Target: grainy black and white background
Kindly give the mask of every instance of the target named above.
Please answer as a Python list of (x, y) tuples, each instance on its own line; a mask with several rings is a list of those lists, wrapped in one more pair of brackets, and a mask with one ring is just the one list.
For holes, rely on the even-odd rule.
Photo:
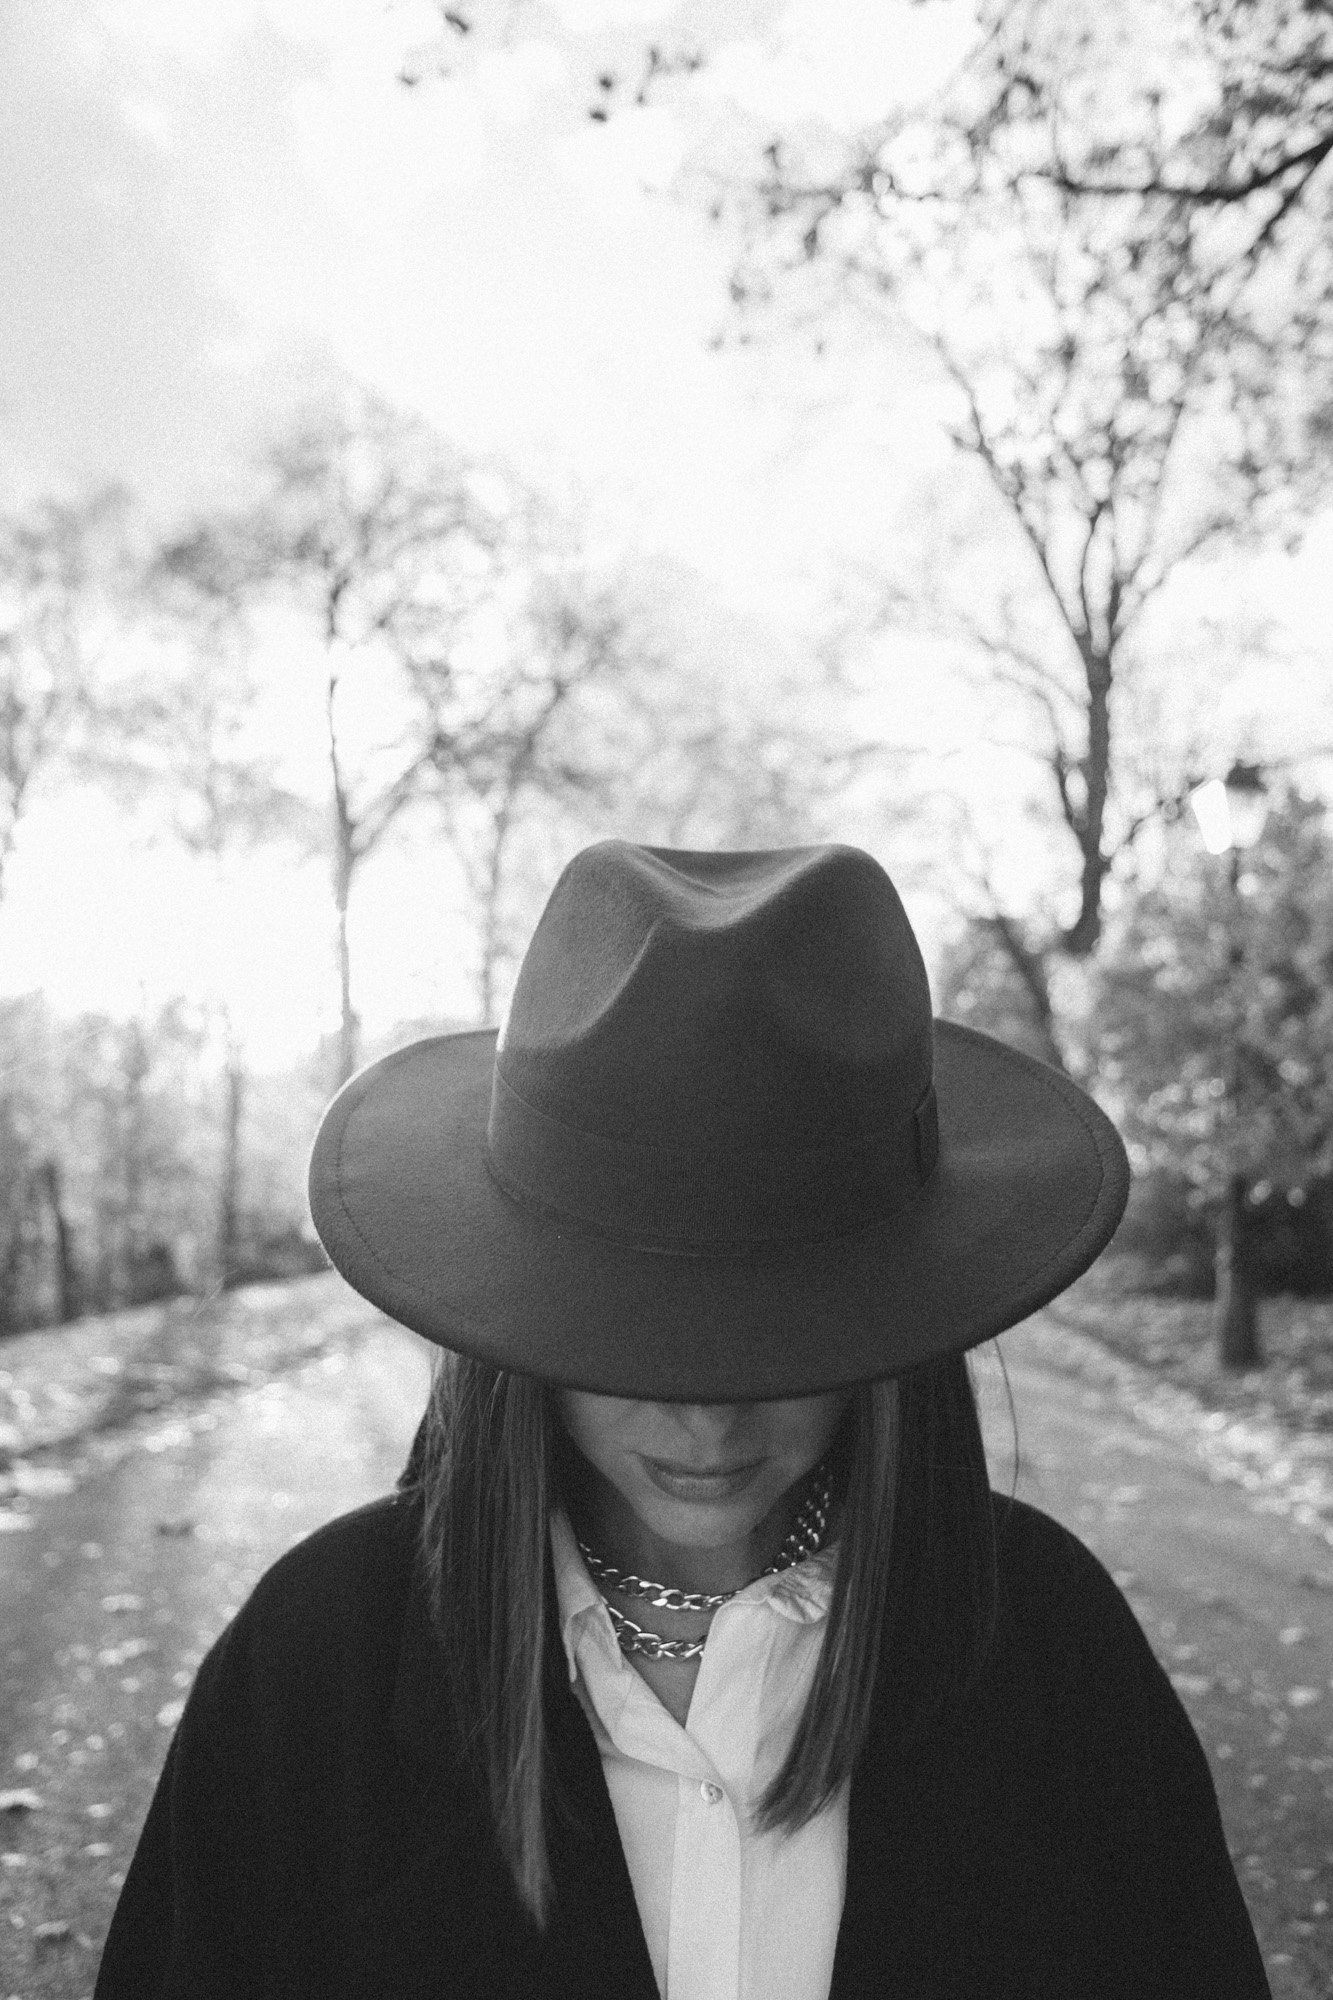
[(752, 847), (841, 838), (872, 849), (898, 882), (929, 959), (937, 1007), (1069, 1069), (1120, 1122), (1137, 1170), (1130, 1215), (1109, 1256), (1071, 1294), (976, 1357), (994, 1477), (1068, 1522), (1116, 1573), (1204, 1741), (1276, 1996), (1315, 2000), (1333, 1981), (1333, 957), (1333, 10), (1312, 0), (790, 0), (459, 0), (8, 0), (0, 38), (0, 2000), (77, 2000), (91, 1992), (101, 1938), (193, 1667), (265, 1565), (304, 1531), (392, 1482), (423, 1402), (427, 1354), (322, 1268), (304, 1203), (304, 1160), (322, 1103), (357, 1065), (414, 1034), (499, 1019), (532, 920), (568, 855), (607, 832), (668, 845)]

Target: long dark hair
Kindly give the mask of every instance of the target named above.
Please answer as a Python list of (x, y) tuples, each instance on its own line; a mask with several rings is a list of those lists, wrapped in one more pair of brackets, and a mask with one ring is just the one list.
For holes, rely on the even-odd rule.
[[(893, 1657), (895, 1729), (908, 1738), (971, 1685), (984, 1664), (993, 1637), (998, 1586), (993, 1503), (969, 1362), (955, 1354), (855, 1390), (835, 1447), (842, 1520), (829, 1617), (814, 1680), (788, 1756), (757, 1810), (759, 1826), (795, 1830), (817, 1815), (852, 1772), (869, 1730), (882, 1650)], [(545, 1661), (556, 1613), (549, 1549), (550, 1512), (561, 1500), (560, 1463), (567, 1444), (550, 1387), (458, 1355), (441, 1353), (409, 1478), (423, 1499), (421, 1551), (434, 1623), (446, 1657), (456, 1729), (475, 1773), (520, 1899), (540, 1927), (548, 1918), (552, 1894), (548, 1842), (551, 1795), (544, 1700)]]

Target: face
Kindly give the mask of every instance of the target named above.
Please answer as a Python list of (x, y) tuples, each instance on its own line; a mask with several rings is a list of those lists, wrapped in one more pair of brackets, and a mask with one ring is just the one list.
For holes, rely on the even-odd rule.
[(602, 1476), (594, 1483), (601, 1522), (620, 1546), (650, 1549), (654, 1544), (699, 1552), (748, 1547), (782, 1511), (782, 1503), (827, 1451), (850, 1397), (845, 1392), (795, 1400), (738, 1404), (686, 1404), (643, 1402), (563, 1390), (559, 1403), (565, 1428), (585, 1460)]

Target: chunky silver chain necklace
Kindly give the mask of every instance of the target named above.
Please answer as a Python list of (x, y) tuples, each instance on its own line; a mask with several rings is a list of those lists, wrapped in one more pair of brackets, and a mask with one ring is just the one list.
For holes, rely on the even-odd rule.
[[(721, 1593), (691, 1592), (660, 1584), (615, 1567), (596, 1554), (582, 1538), (577, 1538), (578, 1548), (604, 1599), (622, 1652), (654, 1659), (690, 1660), (702, 1657), (707, 1635), (693, 1639), (668, 1639), (639, 1625), (608, 1600), (607, 1591), (642, 1599), (654, 1608), (680, 1612), (714, 1612), (738, 1594), (739, 1589)], [(833, 1475), (828, 1457), (814, 1469), (805, 1498), (776, 1558), (760, 1574), (771, 1575), (797, 1564), (818, 1552), (824, 1542), (832, 1509)]]

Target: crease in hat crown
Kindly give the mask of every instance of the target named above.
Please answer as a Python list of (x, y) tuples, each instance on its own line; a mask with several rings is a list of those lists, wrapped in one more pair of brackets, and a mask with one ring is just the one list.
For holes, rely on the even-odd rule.
[(858, 849), (837, 846), (730, 854), (665, 851), (608, 840), (576, 855), (556, 885), (528, 949), (497, 1046), (488, 1134), (489, 1168), (506, 1194), (579, 1224), (661, 1249), (819, 1236), (867, 1226), (908, 1201), (933, 1171), (937, 1143), (932, 1092), (933, 1021), (925, 965), (896, 891), (879, 865)]

